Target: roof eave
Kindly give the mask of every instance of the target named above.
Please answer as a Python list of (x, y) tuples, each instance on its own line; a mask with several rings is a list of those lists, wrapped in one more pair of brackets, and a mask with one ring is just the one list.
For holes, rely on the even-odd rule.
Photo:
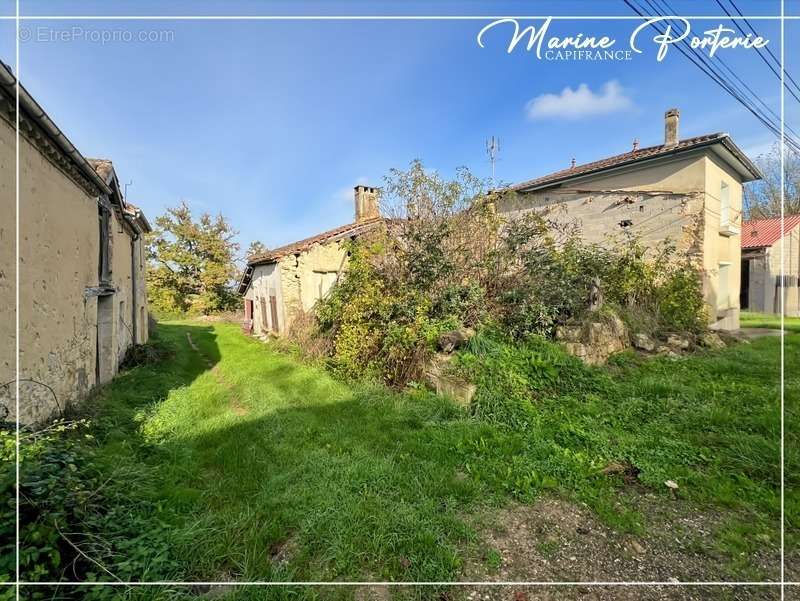
[(15, 91), (18, 87), (19, 106), (48, 136), (71, 161), (76, 165), (83, 175), (98, 187), (103, 193), (110, 194), (111, 190), (107, 183), (101, 178), (84, 157), (50, 118), (44, 110), (20, 83), (18, 84), (16, 77), (4, 63), (0, 60), (0, 87), (8, 94), (15, 99), (17, 95)]

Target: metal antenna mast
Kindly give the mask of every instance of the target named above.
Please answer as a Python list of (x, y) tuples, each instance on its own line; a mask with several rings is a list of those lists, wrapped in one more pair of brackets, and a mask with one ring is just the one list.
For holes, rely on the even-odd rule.
[(491, 180), (493, 189), (496, 185), (495, 174), (495, 166), (500, 147), (500, 140), (493, 135), (491, 138), (486, 140), (486, 152), (491, 165)]
[(123, 195), (127, 200), (127, 190), (129, 186), (133, 185), (133, 181), (132, 180), (127, 183), (124, 184), (124, 190)]

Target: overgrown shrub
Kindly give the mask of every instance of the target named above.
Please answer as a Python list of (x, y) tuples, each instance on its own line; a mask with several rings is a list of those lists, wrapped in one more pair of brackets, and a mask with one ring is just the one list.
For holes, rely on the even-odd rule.
[[(524, 349), (532, 337), (552, 338), (558, 325), (584, 320), (590, 288), (598, 286), (607, 304), (617, 308), (634, 330), (659, 335), (673, 331), (698, 332), (706, 325), (699, 273), (667, 242), (652, 249), (631, 235), (600, 244), (585, 244), (577, 227), (549, 221), (533, 211), (505, 221), (492, 208), (504, 196), (498, 192), (486, 193), (484, 184), (462, 169), (453, 181), (445, 181), (415, 161), (408, 171), (392, 171), (384, 189), (385, 228), (351, 243), (348, 269), (331, 292), (315, 309), (320, 334), (326, 340), (332, 368), (344, 377), (367, 377), (400, 386), (419, 377), (441, 331), (462, 327), (479, 328), (490, 322)], [(498, 385), (513, 395), (515, 382), (509, 381)]]

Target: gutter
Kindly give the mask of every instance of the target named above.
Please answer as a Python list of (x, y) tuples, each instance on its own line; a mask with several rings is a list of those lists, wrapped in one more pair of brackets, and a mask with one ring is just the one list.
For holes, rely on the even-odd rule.
[(64, 154), (68, 156), (81, 172), (105, 194), (112, 194), (110, 188), (88, 163), (85, 158), (54, 123), (39, 104), (33, 98), (21, 84), (17, 85), (18, 81), (4, 62), (0, 61), (0, 88), (12, 98), (17, 99), (17, 89), (19, 93), (19, 108), (31, 117), (33, 121), (40, 126)]

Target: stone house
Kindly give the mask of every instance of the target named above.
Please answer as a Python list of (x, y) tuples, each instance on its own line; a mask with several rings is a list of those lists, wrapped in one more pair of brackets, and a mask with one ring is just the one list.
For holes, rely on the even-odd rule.
[[(96, 385), (113, 378), (129, 345), (148, 340), (143, 234), (151, 230), (143, 213), (124, 199), (111, 161), (86, 159), (23, 87), (19, 87), (19, 215), (15, 215), (16, 143), (15, 79), (9, 68), (0, 63), (0, 308), (0, 385), (0, 402), (8, 412), (7, 419), (15, 419), (15, 379), (20, 379), (20, 422), (39, 423), (85, 397)], [(19, 269), (19, 374), (16, 373), (15, 279)], [(16, 258), (15, 216), (19, 219), (19, 262)]]
[(376, 188), (360, 185), (354, 188), (355, 218), (354, 222), (290, 244), (248, 258), (248, 264), (239, 283), (239, 293), (244, 296), (245, 326), (254, 335), (286, 333), (294, 318), (300, 313), (310, 310), (317, 301), (324, 298), (346, 268), (348, 259), (346, 242), (374, 229), (383, 223), (378, 209), (378, 192)]
[[(740, 304), (742, 308), (751, 311), (780, 314), (782, 293), (785, 314), (789, 316), (800, 316), (800, 225), (800, 215), (789, 215), (784, 218), (783, 229), (780, 218), (754, 220), (744, 222), (741, 237), (741, 281)], [(781, 256), (783, 256), (783, 277), (781, 277)]]
[(678, 135), (679, 113), (676, 108), (665, 113), (665, 136), (663, 144), (641, 148), (636, 140), (628, 152), (578, 166), (574, 160), (569, 168), (511, 186), (516, 193), (496, 202), (496, 212), (509, 218), (534, 210), (557, 223), (577, 225), (585, 241), (600, 243), (619, 243), (621, 233), (634, 234), (651, 247), (670, 239), (681, 253), (686, 253), (702, 274), (705, 299), (712, 329), (731, 329), (739, 328), (739, 299), (743, 184), (761, 178), (759, 171), (726, 133), (715, 133), (681, 140)]

